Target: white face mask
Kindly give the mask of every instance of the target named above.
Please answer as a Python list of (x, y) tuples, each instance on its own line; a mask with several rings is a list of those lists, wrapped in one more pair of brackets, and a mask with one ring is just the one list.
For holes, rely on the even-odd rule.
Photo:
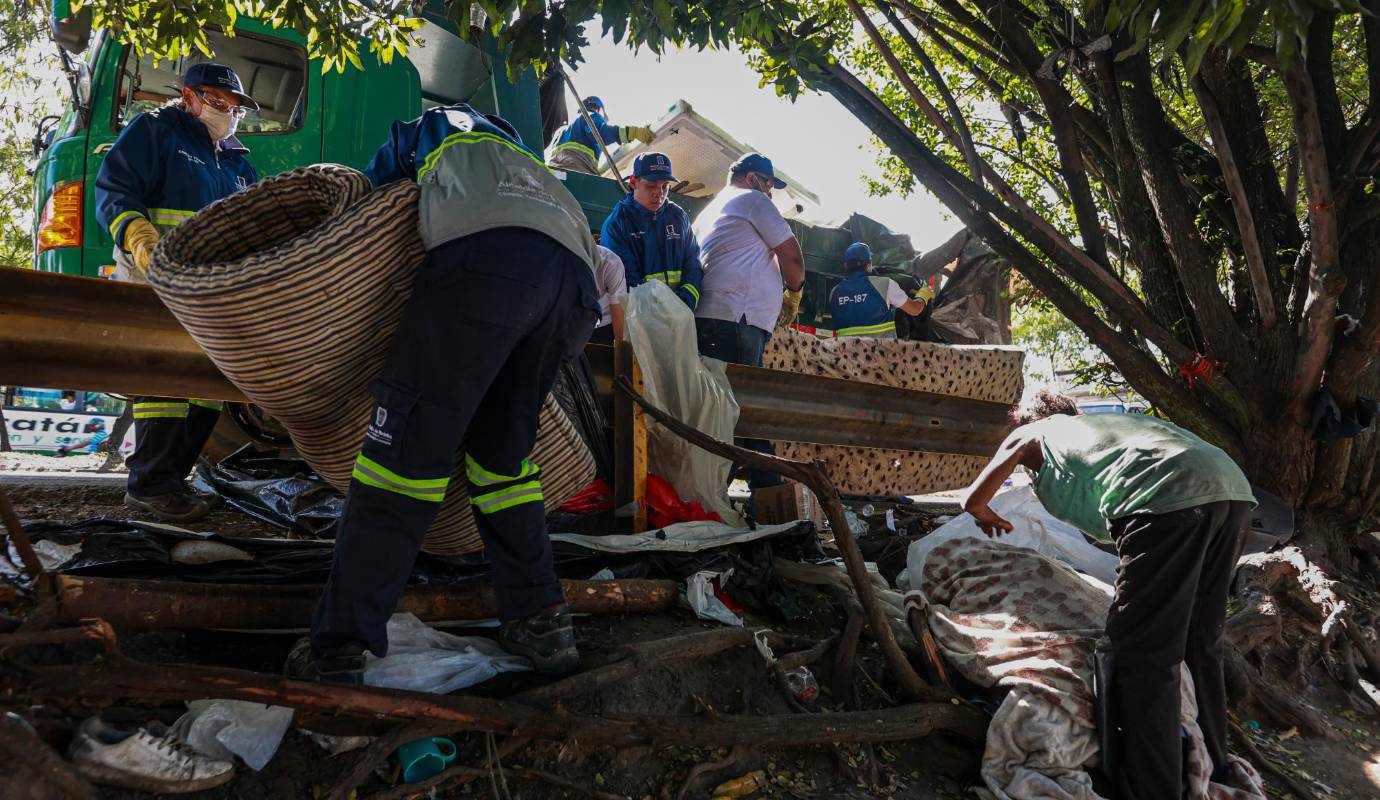
[(226, 112), (214, 108), (203, 102), (198, 118), (207, 128), (213, 141), (218, 142), (234, 135), (237, 129), (238, 117)]

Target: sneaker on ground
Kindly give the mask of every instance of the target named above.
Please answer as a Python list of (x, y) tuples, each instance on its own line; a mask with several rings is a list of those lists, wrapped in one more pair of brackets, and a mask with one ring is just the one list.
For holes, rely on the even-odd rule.
[(312, 653), (309, 637), (303, 637), (296, 642), (288, 655), (284, 670), (287, 677), (303, 680), (337, 683), (358, 686), (363, 686), (363, 675), (366, 665), (365, 646), (352, 643), (323, 658), (315, 658)]
[(190, 492), (176, 491), (164, 495), (137, 497), (127, 492), (124, 501), (126, 506), (148, 513), (165, 522), (189, 522), (198, 520), (206, 516), (210, 510), (209, 504), (198, 496)]
[(537, 671), (552, 677), (561, 677), (575, 672), (579, 665), (579, 656), (576, 644), (571, 615), (567, 604), (560, 603), (528, 617), (502, 623), (497, 641), (507, 652), (527, 658), (532, 662)]
[(106, 724), (98, 717), (90, 717), (79, 727), (69, 748), (69, 758), (82, 775), (96, 783), (161, 794), (177, 794), (201, 791), (222, 785), (234, 776), (234, 763), (210, 758), (197, 753), (157, 722), (133, 732), (122, 731)]

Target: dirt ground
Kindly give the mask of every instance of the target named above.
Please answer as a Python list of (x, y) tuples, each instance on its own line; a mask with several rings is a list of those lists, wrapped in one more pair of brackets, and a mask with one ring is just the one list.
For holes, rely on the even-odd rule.
[[(922, 740), (871, 747), (846, 746), (760, 751), (749, 748), (669, 748), (658, 750), (584, 751), (577, 745), (532, 745), (503, 762), (509, 767), (531, 766), (555, 774), (579, 787), (642, 800), (706, 798), (719, 783), (762, 769), (768, 784), (752, 796), (812, 800), (827, 798), (897, 798), (903, 800), (937, 800), (972, 796), (980, 753), (935, 735)], [(741, 647), (710, 658), (650, 670), (619, 685), (562, 706), (572, 712), (593, 715), (629, 713), (670, 715), (787, 714), (791, 710), (755, 652)], [(1259, 748), (1320, 798), (1380, 798), (1380, 719), (1356, 711), (1333, 683), (1303, 688), (1304, 698), (1324, 712), (1339, 734), (1338, 741), (1314, 739), (1240, 718)], [(189, 798), (320, 798), (359, 759), (359, 751), (328, 755), (306, 732), (292, 727), (273, 760), (259, 773), (241, 765), (233, 782)], [(150, 661), (229, 666), (277, 674), (296, 636), (202, 631), (161, 631), (121, 636), (121, 647), (132, 657)], [(120, 481), (98, 486), (16, 486), (0, 476), (21, 518), (74, 522), (96, 516), (127, 518)], [(667, 638), (713, 627), (683, 609), (651, 615), (590, 616), (577, 621), (578, 644), (587, 664), (597, 664), (623, 644)], [(507, 774), (453, 788), (437, 796), (482, 796), (549, 799), (589, 795)], [(27, 707), (43, 738), (61, 751), (82, 716), (70, 708)], [(903, 567), (907, 537), (892, 535), (863, 537), (864, 552), (889, 579)], [(221, 509), (194, 527), (233, 536), (275, 536), (281, 532), (236, 512)], [(178, 704), (151, 707), (113, 706), (103, 712), (108, 721), (133, 725), (155, 718), (170, 724), (183, 710)], [(50, 471), (79, 466), (98, 471), (103, 464), (0, 453), (0, 470)], [(820, 640), (842, 625), (843, 618), (822, 593), (812, 622), (789, 632)], [(532, 674), (505, 674), (467, 691), (498, 699), (541, 683)], [(464, 763), (481, 764), (486, 750), (483, 736), (456, 736)], [(885, 666), (877, 647), (864, 638), (859, 662), (870, 675), (885, 676)], [(831, 708), (831, 657), (813, 667), (823, 691), (822, 708)], [(361, 799), (386, 789), (397, 777), (381, 770), (359, 789)], [(892, 704), (861, 680), (858, 685), (864, 707), (881, 708)], [(935, 520), (897, 513), (903, 533), (927, 530)], [(747, 625), (784, 629), (782, 621), (747, 614)], [(1267, 775), (1271, 798), (1297, 797)], [(104, 787), (100, 797), (122, 799), (148, 796)], [(22, 614), (28, 610), (22, 595), (0, 611)], [(875, 779), (865, 784), (869, 764), (875, 765)], [(0, 696), (0, 708), (19, 699)]]

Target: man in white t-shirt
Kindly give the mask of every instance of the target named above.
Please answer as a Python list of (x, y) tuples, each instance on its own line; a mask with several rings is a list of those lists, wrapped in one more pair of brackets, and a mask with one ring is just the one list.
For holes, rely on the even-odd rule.
[[(771, 160), (756, 152), (742, 157), (730, 167), (729, 184), (698, 216), (693, 230), (700, 243), (703, 272), (700, 303), (696, 309), (697, 339), (701, 355), (733, 363), (761, 367), (764, 347), (779, 319), (793, 320), (798, 311), (805, 276), (802, 250), (785, 220), (771, 200), (772, 189), (785, 188), (785, 182), (775, 177)], [(749, 485), (753, 488), (780, 483), (779, 476), (749, 470)], [(765, 440), (741, 440), (742, 445), (761, 452), (773, 452)]]
[(627, 294), (625, 267), (620, 257), (610, 249), (601, 245), (596, 245), (597, 263), (595, 273), (595, 280), (598, 288), (601, 311), (601, 317), (590, 338), (591, 343), (609, 344), (622, 339), (624, 316), (624, 310)]

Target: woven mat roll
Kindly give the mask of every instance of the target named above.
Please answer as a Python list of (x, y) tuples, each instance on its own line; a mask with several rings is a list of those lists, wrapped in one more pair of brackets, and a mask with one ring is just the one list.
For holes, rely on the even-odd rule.
[[(374, 404), (365, 387), (378, 375), (425, 252), (417, 231), (417, 185), (406, 181), (373, 190), (363, 174), (339, 165), (315, 165), (269, 178), (210, 206), (159, 242), (148, 277), (158, 295), (225, 375), (251, 399), (285, 426), (302, 456), (328, 482), (344, 492)], [(532, 459), (542, 467), (543, 492), (549, 508), (561, 504), (594, 476), (594, 461), (569, 419), (549, 396), (541, 412), (539, 433)], [(437, 518), (426, 537), (424, 549), (441, 555), (482, 550), (466, 493), (462, 457)]]

